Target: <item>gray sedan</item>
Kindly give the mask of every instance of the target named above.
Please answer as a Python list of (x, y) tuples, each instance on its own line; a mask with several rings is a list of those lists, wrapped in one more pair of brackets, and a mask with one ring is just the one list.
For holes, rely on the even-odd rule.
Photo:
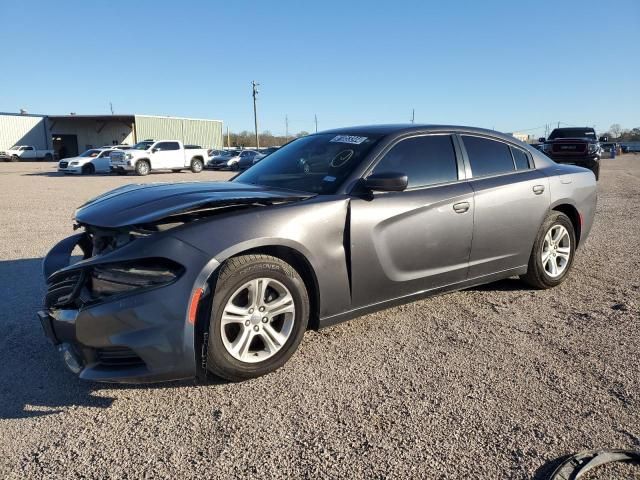
[[(356, 127), (318, 133), (292, 141), (228, 182), (128, 185), (94, 198), (76, 211), (75, 222), (81, 231), (55, 245), (43, 262), (48, 291), (39, 317), (46, 335), (57, 345), (70, 369), (86, 379), (98, 381), (142, 382), (194, 377), (205, 378), (208, 372), (233, 381), (259, 376), (281, 367), (294, 353), (307, 329), (321, 328), (368, 313), (433, 295), (515, 276), (537, 289), (551, 288), (566, 280), (578, 248), (585, 242), (592, 227), (596, 205), (596, 184), (593, 172), (576, 166), (560, 165), (515, 138), (486, 130), (466, 127), (409, 125)], [(85, 258), (69, 266), (70, 254), (79, 245)]]

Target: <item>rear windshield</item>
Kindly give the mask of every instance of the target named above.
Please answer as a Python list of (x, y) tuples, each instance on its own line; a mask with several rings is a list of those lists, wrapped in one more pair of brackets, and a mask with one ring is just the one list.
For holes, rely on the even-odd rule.
[(572, 138), (587, 138), (595, 140), (596, 136), (594, 129), (574, 128), (568, 128), (566, 129), (554, 129), (548, 138), (551, 140), (555, 139)]
[(233, 181), (322, 194), (333, 194), (346, 178), (360, 163), (378, 142), (381, 137), (369, 135), (325, 134), (315, 134), (297, 139), (277, 150), (235, 178)]

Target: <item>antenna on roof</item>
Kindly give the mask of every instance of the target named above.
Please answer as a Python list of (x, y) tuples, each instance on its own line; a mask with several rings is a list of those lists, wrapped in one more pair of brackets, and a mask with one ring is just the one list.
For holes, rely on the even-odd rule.
[(412, 109), (412, 113), (411, 122), (413, 125), (415, 121), (415, 109), (416, 108)]
[(112, 102), (109, 102), (110, 107), (111, 115), (114, 115), (113, 105)]

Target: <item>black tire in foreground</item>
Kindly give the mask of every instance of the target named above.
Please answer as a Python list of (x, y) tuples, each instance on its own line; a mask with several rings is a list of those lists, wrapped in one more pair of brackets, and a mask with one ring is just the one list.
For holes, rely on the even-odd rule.
[(577, 245), (575, 231), (572, 223), (568, 216), (560, 212), (552, 211), (545, 220), (539, 230), (529, 260), (527, 273), (519, 277), (534, 288), (545, 289), (554, 287), (563, 282), (571, 269)]
[[(217, 280), (210, 318), (207, 357), (207, 368), (211, 373), (230, 381), (240, 381), (260, 376), (278, 369), (293, 355), (300, 343), (307, 328), (309, 313), (309, 300), (306, 288), (303, 280), (295, 269), (282, 260), (273, 256), (252, 254), (231, 258), (224, 263)], [(268, 292), (271, 287), (264, 286), (263, 295), (255, 295), (252, 303), (250, 290), (247, 294), (246, 301), (241, 300), (244, 285), (265, 281), (273, 286), (289, 299), (291, 313), (269, 316), (269, 305), (276, 305), (279, 300), (279, 293)], [(246, 347), (245, 361), (241, 361), (230, 343), (239, 344), (238, 351), (241, 347), (241, 341), (230, 342), (234, 329), (238, 330), (236, 340), (241, 340), (244, 331), (249, 343)], [(275, 353), (269, 353), (268, 345), (272, 345), (273, 331), (276, 337), (283, 339)], [(239, 310), (239, 321), (231, 323), (228, 320), (230, 310)], [(246, 304), (236, 308), (234, 303), (237, 298)], [(259, 355), (265, 353), (265, 359), (261, 361)]]

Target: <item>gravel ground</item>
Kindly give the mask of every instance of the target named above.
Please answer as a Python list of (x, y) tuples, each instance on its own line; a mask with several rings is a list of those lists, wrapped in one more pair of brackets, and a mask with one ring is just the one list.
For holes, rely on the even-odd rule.
[[(0, 468), (1, 478), (158, 478), (237, 478), (302, 477), (543, 478), (558, 457), (589, 448), (640, 448), (640, 371), (637, 363), (640, 340), (640, 156), (628, 155), (603, 161), (597, 217), (591, 237), (579, 253), (568, 281), (554, 290), (534, 291), (513, 279), (372, 314), (319, 332), (308, 332), (298, 352), (283, 369), (261, 378), (238, 384), (195, 385), (190, 382), (155, 386), (123, 387), (82, 382), (66, 371), (54, 348), (48, 344), (34, 315), (41, 303), (44, 287), (40, 271), (41, 259), (55, 242), (71, 233), (71, 218), (76, 206), (103, 191), (130, 182), (224, 179), (227, 173), (157, 174), (142, 178), (110, 176), (66, 177), (54, 173), (51, 164), (32, 163), (0, 164), (0, 196), (3, 225), (0, 234)], [(631, 477), (639, 472), (624, 466), (607, 470)]]

